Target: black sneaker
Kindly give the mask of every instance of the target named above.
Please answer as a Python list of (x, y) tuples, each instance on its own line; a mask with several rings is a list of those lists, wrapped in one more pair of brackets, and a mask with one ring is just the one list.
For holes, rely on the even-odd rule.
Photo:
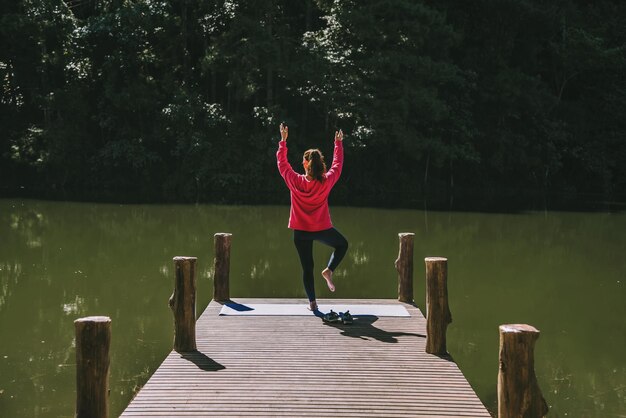
[(324, 322), (334, 323), (342, 321), (339, 315), (335, 312), (332, 309), (329, 313), (325, 314), (322, 318)]
[(349, 311), (345, 311), (347, 312), (341, 314), (341, 320), (344, 325), (351, 324), (353, 323), (353, 318)]

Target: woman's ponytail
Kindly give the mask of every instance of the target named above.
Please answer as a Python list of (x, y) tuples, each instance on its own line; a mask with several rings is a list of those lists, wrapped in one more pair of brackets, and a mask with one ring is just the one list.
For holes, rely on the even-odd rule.
[(322, 182), (325, 177), (326, 167), (322, 153), (317, 149), (310, 149), (305, 152), (304, 157), (309, 163), (307, 173), (316, 180)]

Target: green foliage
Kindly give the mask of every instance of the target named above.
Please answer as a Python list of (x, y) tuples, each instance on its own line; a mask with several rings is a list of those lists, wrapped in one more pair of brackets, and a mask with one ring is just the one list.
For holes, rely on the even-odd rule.
[(626, 4), (608, 0), (587, 4), (571, 0), (475, 1), (346, 0), (288, 1), (112, 0), (101, 2), (66, 2), (59, 0), (20, 0), (0, 5), (0, 191), (24, 186), (36, 194), (83, 198), (227, 202), (250, 203), (285, 202), (285, 194), (275, 169), (276, 126), (283, 120), (291, 126), (290, 158), (315, 145), (330, 156), (332, 132), (339, 126), (347, 132), (345, 179), (334, 196), (338, 203), (375, 205), (414, 204), (420, 200), (449, 201), (454, 195), (468, 206), (477, 199), (487, 205), (509, 198), (514, 206), (537, 194), (547, 197), (555, 193), (593, 193), (600, 199), (623, 199), (626, 188), (626, 50)]

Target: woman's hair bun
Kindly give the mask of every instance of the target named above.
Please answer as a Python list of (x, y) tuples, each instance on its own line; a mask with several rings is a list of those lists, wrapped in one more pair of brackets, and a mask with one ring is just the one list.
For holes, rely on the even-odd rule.
[(310, 149), (305, 152), (304, 156), (310, 163), (307, 173), (312, 177), (320, 182), (324, 180), (326, 171), (326, 167), (322, 153), (317, 149)]

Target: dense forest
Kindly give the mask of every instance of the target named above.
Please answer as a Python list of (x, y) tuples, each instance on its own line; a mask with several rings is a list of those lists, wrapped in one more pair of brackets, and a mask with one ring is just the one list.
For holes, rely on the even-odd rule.
[(17, 0), (0, 2), (0, 194), (107, 201), (243, 203), (288, 203), (288, 194), (276, 169), (275, 154), (281, 120), (290, 126), (290, 158), (295, 169), (305, 148), (318, 147), (331, 159), (333, 131), (340, 127), (346, 132), (344, 173), (331, 198), (333, 204), (379, 206), (471, 208), (565, 206), (581, 201), (622, 202), (626, 201), (626, 2), (619, 0), (485, 0), (463, 1), (439, 0)]

